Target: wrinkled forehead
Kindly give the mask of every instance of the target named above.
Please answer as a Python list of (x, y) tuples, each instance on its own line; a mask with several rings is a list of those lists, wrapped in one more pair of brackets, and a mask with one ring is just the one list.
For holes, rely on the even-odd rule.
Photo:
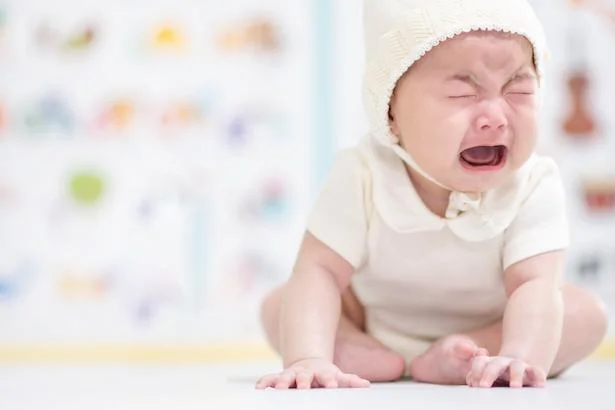
[(536, 70), (535, 51), (530, 41), (522, 35), (495, 31), (485, 31), (481, 30), (461, 34), (440, 43), (434, 47), (408, 69), (429, 65), (430, 70), (439, 68), (446, 69), (457, 66), (471, 64), (479, 60), (485, 62), (493, 70), (516, 68), (520, 65), (527, 64)]

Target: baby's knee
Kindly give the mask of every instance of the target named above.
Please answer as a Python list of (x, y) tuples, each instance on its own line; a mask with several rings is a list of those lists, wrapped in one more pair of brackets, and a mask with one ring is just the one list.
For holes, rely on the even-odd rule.
[(269, 324), (275, 317), (277, 317), (281, 301), (283, 287), (279, 287), (267, 293), (261, 301), (260, 308), (260, 315), (261, 323), (267, 328)]
[(566, 306), (566, 311), (570, 314), (577, 317), (578, 321), (583, 324), (583, 333), (590, 335), (599, 343), (604, 339), (608, 330), (608, 324), (609, 320), (606, 305), (600, 298), (588, 291), (579, 287), (568, 286), (564, 291), (564, 298)]
[(588, 324), (598, 340), (598, 343), (602, 342), (606, 336), (608, 329), (609, 321), (608, 310), (604, 302), (596, 296), (588, 294), (587, 308), (588, 312), (587, 316)]

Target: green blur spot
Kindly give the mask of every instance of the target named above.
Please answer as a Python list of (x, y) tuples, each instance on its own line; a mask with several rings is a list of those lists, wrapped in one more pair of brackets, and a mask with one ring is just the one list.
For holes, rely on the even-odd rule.
[(100, 200), (103, 194), (105, 186), (104, 180), (98, 174), (91, 172), (80, 172), (72, 175), (70, 182), (70, 191), (71, 195), (76, 202), (86, 205), (94, 205)]

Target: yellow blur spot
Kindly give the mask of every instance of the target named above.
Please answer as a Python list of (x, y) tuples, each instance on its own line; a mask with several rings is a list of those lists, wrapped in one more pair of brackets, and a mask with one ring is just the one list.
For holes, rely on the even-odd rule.
[(153, 40), (153, 46), (160, 48), (165, 48), (180, 49), (184, 47), (185, 43), (185, 39), (180, 30), (180, 29), (172, 25), (164, 25), (156, 30)]

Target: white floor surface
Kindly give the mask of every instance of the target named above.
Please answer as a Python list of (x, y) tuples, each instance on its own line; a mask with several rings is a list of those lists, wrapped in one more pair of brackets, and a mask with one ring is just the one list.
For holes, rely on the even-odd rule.
[(218, 366), (76, 366), (0, 365), (0, 409), (5, 410), (163, 410), (215, 410), (219, 409), (266, 410), (390, 409), (421, 409), (440, 410), (444, 409), (503, 410), (524, 408), (546, 410), (615, 410), (615, 362), (589, 362), (575, 368), (560, 380), (550, 382), (546, 388), (514, 390), (504, 388), (488, 389), (472, 389), (465, 387), (446, 387), (418, 384), (406, 381), (390, 384), (377, 384), (368, 389), (354, 390), (254, 391), (254, 382), (260, 375), (277, 369), (277, 363)]

